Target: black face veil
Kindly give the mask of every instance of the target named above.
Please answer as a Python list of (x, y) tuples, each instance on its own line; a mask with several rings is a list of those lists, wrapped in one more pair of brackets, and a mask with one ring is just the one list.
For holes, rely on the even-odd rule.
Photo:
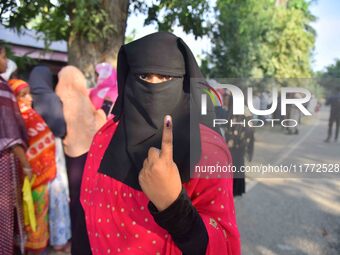
[[(168, 114), (172, 116), (173, 122), (173, 150), (174, 160), (178, 167), (182, 182), (187, 182), (190, 178), (190, 170), (199, 161), (201, 152), (199, 123), (211, 126), (213, 116), (212, 105), (207, 105), (211, 111), (203, 118), (199, 115), (201, 91), (205, 82), (193, 55), (189, 48), (181, 39), (170, 33), (159, 32), (144, 37), (121, 47), (118, 56), (118, 64), (117, 68), (118, 78), (118, 98), (113, 109), (114, 121), (119, 121), (117, 129), (111, 140), (100, 165), (99, 172), (103, 173), (134, 188), (139, 189), (138, 176), (150, 147), (160, 148), (161, 142), (164, 116)], [(171, 80), (156, 84), (152, 84), (140, 79), (140, 74), (148, 73), (173, 76)], [(190, 152), (190, 145), (196, 148)]]

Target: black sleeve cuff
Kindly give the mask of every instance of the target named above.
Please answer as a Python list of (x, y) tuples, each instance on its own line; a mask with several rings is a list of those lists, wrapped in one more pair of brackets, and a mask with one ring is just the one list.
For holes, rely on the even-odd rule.
[(208, 236), (206, 228), (199, 214), (196, 209), (192, 204), (184, 189), (183, 188), (178, 198), (166, 209), (160, 212), (157, 209), (150, 201), (148, 205), (149, 210), (157, 224), (169, 232), (173, 240), (183, 253), (185, 255), (189, 255), (193, 254), (198, 255), (205, 254), (208, 243)]

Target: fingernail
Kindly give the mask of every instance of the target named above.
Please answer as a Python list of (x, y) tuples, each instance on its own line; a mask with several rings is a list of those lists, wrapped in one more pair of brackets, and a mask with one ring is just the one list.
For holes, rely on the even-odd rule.
[(169, 128), (171, 123), (171, 116), (167, 115), (166, 118), (166, 127)]

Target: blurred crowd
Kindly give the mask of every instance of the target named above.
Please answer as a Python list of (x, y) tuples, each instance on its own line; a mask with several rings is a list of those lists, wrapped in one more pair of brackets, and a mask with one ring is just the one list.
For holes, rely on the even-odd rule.
[(72, 254), (82, 254), (83, 247), (89, 246), (86, 231), (84, 213), (79, 200), (82, 175), (87, 153), (91, 144), (93, 135), (111, 118), (110, 111), (117, 97), (116, 72), (109, 63), (101, 63), (96, 65), (97, 77), (97, 86), (89, 90), (86, 85), (86, 80), (82, 72), (74, 66), (67, 66), (61, 69), (58, 75), (58, 81), (55, 85), (53, 74), (48, 66), (40, 65), (34, 67), (30, 73), (28, 80), (22, 80), (15, 63), (11, 60), (7, 60), (5, 48), (1, 47), (0, 71), (1, 75), (0, 90), (1, 119), (0, 138), (0, 202), (1, 206), (0, 229), (0, 254), (44, 254), (49, 245), (57, 252), (68, 252), (72, 249)]

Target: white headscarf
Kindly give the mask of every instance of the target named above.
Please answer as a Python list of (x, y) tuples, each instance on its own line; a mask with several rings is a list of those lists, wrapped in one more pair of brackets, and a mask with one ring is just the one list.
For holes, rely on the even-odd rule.
[(1, 76), (1, 77), (7, 81), (8, 81), (10, 77), (12, 74), (13, 73), (17, 70), (17, 66), (15, 62), (13, 60), (9, 59), (8, 59), (7, 63), (7, 67), (6, 72), (2, 73)]

